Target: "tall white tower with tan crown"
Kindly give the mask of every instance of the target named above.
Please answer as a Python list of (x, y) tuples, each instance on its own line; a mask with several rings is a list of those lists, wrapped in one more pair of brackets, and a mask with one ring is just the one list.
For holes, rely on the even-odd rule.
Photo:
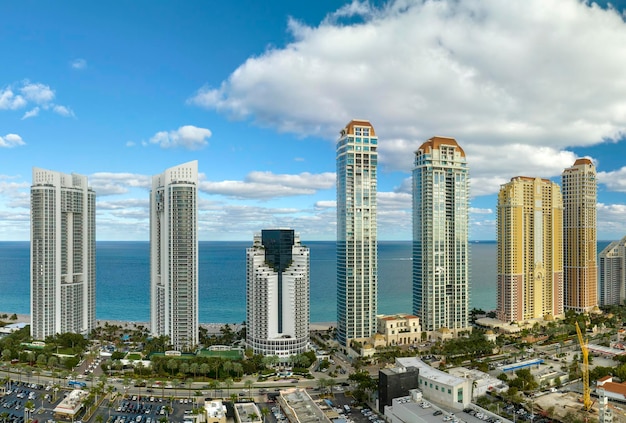
[(352, 340), (363, 340), (369, 338), (377, 331), (377, 295), (377, 160), (378, 138), (371, 123), (366, 120), (351, 120), (341, 132), (336, 145), (337, 187), (337, 336), (340, 343), (346, 347)]
[(413, 313), (420, 317), (423, 331), (449, 330), (456, 336), (461, 331), (471, 330), (469, 322), (470, 286), (469, 259), (469, 171), (464, 151), (453, 138), (436, 136), (424, 142), (415, 153), (415, 160), (413, 172)]
[(153, 176), (150, 197), (150, 222), (151, 332), (157, 336), (167, 336), (177, 350), (192, 350), (198, 343), (198, 257), (197, 214), (198, 162), (192, 161), (167, 169), (164, 173)]

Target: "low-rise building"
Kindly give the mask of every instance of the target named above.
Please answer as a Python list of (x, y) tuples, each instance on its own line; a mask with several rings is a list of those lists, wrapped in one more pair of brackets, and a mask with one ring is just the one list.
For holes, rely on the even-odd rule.
[(206, 418), (206, 423), (226, 423), (226, 417), (227, 409), (223, 402), (218, 400), (213, 400), (205, 402), (204, 407)]
[(411, 368), (415, 368), (419, 371), (418, 384), (418, 388), (422, 391), (424, 398), (440, 404), (450, 406), (456, 409), (464, 409), (471, 401), (472, 380), (458, 377), (434, 368), (415, 357), (400, 357), (396, 359), (396, 366), (407, 369)]
[(412, 315), (401, 313), (391, 315), (377, 315), (377, 333), (383, 336), (386, 346), (395, 345), (407, 345), (419, 343), (421, 339), (421, 329), (419, 317)]
[(379, 369), (378, 387), (379, 401), (378, 405), (380, 413), (384, 413), (386, 407), (391, 405), (394, 398), (405, 397), (409, 395), (409, 391), (418, 387), (418, 382), (419, 372), (417, 368), (410, 367), (408, 368), (396, 366), (392, 368)]
[(285, 416), (290, 423), (331, 423), (331, 420), (311, 398), (305, 389), (295, 388), (280, 390), (280, 395), (277, 399)]
[(494, 377), (489, 374), (476, 369), (470, 369), (463, 367), (457, 367), (448, 369), (450, 374), (461, 378), (469, 379), (472, 384), (472, 398), (477, 398), (493, 391), (498, 392), (508, 391), (508, 386), (504, 382)]
[(596, 381), (596, 390), (598, 391), (603, 390), (604, 395), (606, 398), (615, 400), (623, 402), (626, 401), (626, 382), (618, 383), (613, 381), (613, 376), (606, 376)]
[(236, 417), (238, 422), (243, 423), (262, 423), (262, 415), (258, 407), (254, 403), (251, 402), (247, 403), (236, 403), (234, 408)]

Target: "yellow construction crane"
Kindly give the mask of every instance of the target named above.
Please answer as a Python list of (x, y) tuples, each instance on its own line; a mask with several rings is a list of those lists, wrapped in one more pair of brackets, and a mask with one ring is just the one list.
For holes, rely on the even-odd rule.
[(590, 412), (593, 404), (591, 399), (589, 381), (589, 367), (588, 356), (589, 352), (587, 346), (588, 340), (583, 337), (581, 330), (577, 321), (575, 324), (582, 355), (583, 360), (582, 371), (583, 395), (583, 407), (586, 412)]

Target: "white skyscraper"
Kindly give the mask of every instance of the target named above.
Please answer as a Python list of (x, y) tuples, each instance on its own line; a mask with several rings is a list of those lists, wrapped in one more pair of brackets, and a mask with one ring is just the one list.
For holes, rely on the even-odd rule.
[(337, 338), (342, 345), (348, 346), (351, 340), (362, 341), (373, 336), (377, 329), (377, 157), (378, 139), (371, 123), (366, 120), (351, 120), (341, 132), (336, 145), (337, 188)]
[(626, 236), (619, 241), (613, 241), (600, 252), (599, 257), (599, 301), (601, 306), (616, 305), (622, 305), (626, 299)]
[(197, 227), (197, 201), (198, 167), (197, 160), (167, 169), (164, 173), (153, 176), (150, 197), (150, 245), (151, 287), (151, 332), (157, 336), (167, 336), (177, 350), (189, 350), (198, 344), (198, 250)]
[(415, 166), (413, 170), (413, 313), (421, 318), (422, 330), (430, 332), (445, 328), (457, 335), (459, 331), (469, 330), (469, 288), (470, 284), (469, 261), (469, 172), (464, 151), (453, 138), (441, 137), (433, 137), (421, 145), (415, 153)]
[(87, 176), (65, 174), (33, 167), (33, 177), (31, 193), (31, 334), (33, 338), (41, 340), (56, 334), (69, 332), (88, 335), (95, 326), (95, 281), (96, 277), (95, 256), (95, 193), (88, 185)]
[(275, 355), (282, 359), (307, 351), (309, 341), (309, 249), (301, 245), (299, 235), (288, 229), (274, 229), (272, 230), (263, 230), (261, 234), (255, 234), (253, 247), (247, 249), (246, 273), (247, 277), (246, 304), (246, 339), (248, 346), (252, 348), (255, 354)]

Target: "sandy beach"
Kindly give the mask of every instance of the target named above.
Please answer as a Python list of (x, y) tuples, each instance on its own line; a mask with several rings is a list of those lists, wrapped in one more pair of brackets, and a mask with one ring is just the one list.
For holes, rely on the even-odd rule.
[[(149, 328), (149, 322), (115, 320), (97, 320), (97, 326), (114, 325), (127, 328), (131, 331), (140, 327)], [(219, 333), (221, 328), (225, 325), (229, 324), (232, 329), (236, 331), (240, 329), (241, 324), (228, 323), (200, 323), (200, 326), (206, 329), (208, 333)], [(318, 322), (316, 323), (310, 323), (310, 330), (326, 330), (330, 327), (335, 327), (335, 322)], [(10, 323), (30, 323), (30, 314), (16, 314), (17, 320), (6, 319)], [(10, 317), (15, 313), (9, 312), (0, 312), (1, 315), (5, 314)]]

